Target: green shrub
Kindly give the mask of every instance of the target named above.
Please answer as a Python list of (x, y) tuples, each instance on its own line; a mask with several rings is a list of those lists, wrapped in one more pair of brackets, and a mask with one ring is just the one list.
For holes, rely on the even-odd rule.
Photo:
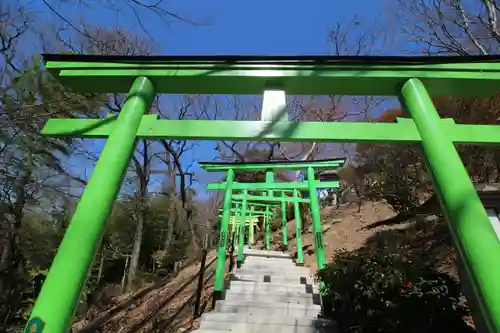
[(383, 246), (375, 251), (369, 251), (365, 248), (357, 251), (349, 252), (342, 250), (335, 253), (332, 263), (318, 273), (317, 278), (323, 282), (321, 291), (327, 295), (324, 299), (332, 311), (333, 319), (337, 321), (341, 332), (382, 332), (386, 333), (399, 332), (409, 333), (416, 332), (471, 332), (470, 328), (462, 320), (469, 313), (466, 307), (461, 301), (462, 297), (458, 283), (452, 276), (438, 272), (427, 263), (413, 262), (395, 251)]

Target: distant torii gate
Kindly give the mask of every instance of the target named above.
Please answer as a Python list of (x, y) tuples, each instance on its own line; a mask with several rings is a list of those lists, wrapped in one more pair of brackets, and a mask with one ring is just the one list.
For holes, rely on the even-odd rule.
[[(297, 265), (302, 266), (303, 262), (301, 228), (301, 220), (299, 203), (310, 203), (309, 199), (299, 198), (295, 189), (293, 197), (282, 195), (278, 197), (270, 197), (267, 195), (258, 196), (246, 194), (246, 189), (241, 195), (237, 194), (233, 196), (237, 198), (242, 198), (242, 205), (250, 201), (255, 200), (261, 202), (270, 201), (266, 204), (253, 203), (249, 204), (253, 206), (255, 205), (265, 207), (265, 211), (261, 211), (264, 217), (265, 241), (265, 246), (268, 251), (271, 247), (271, 238), (270, 219), (273, 215), (268, 209), (273, 206), (276, 207), (280, 206), (276, 201), (281, 201), (281, 224), (282, 228), (283, 244), (286, 248), (288, 247), (287, 222), (285, 214), (285, 202), (294, 202), (297, 254), (298, 252)], [(238, 253), (238, 265), (241, 265), (244, 259), (243, 255), (244, 237), (243, 235), (239, 240)], [(249, 212), (242, 207), (236, 211), (240, 214), (237, 218), (242, 218), (244, 212), (248, 213)], [(249, 245), (253, 245), (253, 234), (251, 234), (251, 240), (249, 241)], [(250, 227), (249, 233), (253, 233), (253, 231)], [(280, 191), (283, 193), (286, 191)]]
[[(234, 238), (234, 247), (238, 246), (238, 254), (237, 261), (238, 267), (243, 263), (244, 259), (243, 253), (244, 241), (244, 232), (241, 228), (248, 226), (249, 239), (248, 246), (254, 245), (254, 231), (253, 218), (260, 216), (264, 216), (263, 226), (265, 230), (265, 246), (268, 251), (270, 248), (271, 233), (270, 226), (270, 219), (273, 215), (269, 210), (270, 206), (278, 207), (278, 204), (267, 203), (267, 204), (251, 202), (249, 205), (252, 210), (246, 210), (242, 205), (252, 200), (263, 201), (270, 198), (272, 199), (268, 201), (276, 201), (278, 198), (281, 202), (281, 210), (283, 243), (286, 249), (288, 247), (287, 224), (286, 216), (283, 214), (285, 205), (285, 202), (294, 202), (294, 207), (296, 234), (297, 260), (296, 264), (303, 267), (302, 232), (302, 226), (299, 202), (309, 203), (310, 199), (303, 199), (298, 196), (297, 190), (293, 190), (293, 197), (284, 196), (276, 197), (248, 195), (245, 189), (242, 194), (234, 196), (242, 198), (242, 202), (236, 202), (240, 207), (231, 209), (231, 213), (236, 214), (230, 216), (229, 225), (229, 234), (232, 234), (234, 230), (240, 236), (239, 239)], [(251, 208), (254, 206), (266, 207), (264, 211), (255, 211)], [(250, 221), (244, 225), (241, 224), (243, 219), (249, 219)], [(250, 216), (243, 216), (248, 213)], [(223, 214), (218, 216), (222, 218)]]
[[(264, 229), (266, 228), (267, 222), (273, 215), (269, 208), (270, 205), (266, 204), (262, 204), (254, 203), (248, 205), (250, 209), (245, 209), (245, 216), (242, 215), (243, 208), (241, 207), (242, 203), (233, 200), (233, 206), (236, 205), (236, 207), (231, 209), (231, 214), (229, 222), (229, 228), (228, 232), (229, 236), (229, 239), (231, 239), (233, 234), (237, 237), (240, 232), (240, 228), (248, 227), (249, 239), (249, 245), (254, 245), (254, 230), (256, 226), (260, 230), (257, 223), (259, 217), (264, 217), (263, 224)], [(256, 210), (255, 208), (259, 206), (264, 208), (264, 210)], [(236, 237), (234, 240), (234, 244), (236, 248), (238, 241)], [(218, 216), (222, 219), (222, 213)], [(218, 211), (223, 212), (223, 208)]]

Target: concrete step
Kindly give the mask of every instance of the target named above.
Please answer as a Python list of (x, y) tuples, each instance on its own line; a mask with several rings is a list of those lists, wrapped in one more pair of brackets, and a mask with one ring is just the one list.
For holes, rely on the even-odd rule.
[(243, 251), (243, 254), (248, 257), (257, 257), (270, 258), (291, 259), (291, 254), (286, 252), (275, 251), (257, 250), (253, 250), (248, 249)]
[(294, 262), (291, 258), (287, 257), (268, 257), (260, 256), (249, 255), (245, 256), (245, 261), (258, 262), (265, 262), (276, 261), (285, 263), (285, 262), (293, 264)]
[(311, 294), (320, 292), (318, 286), (311, 285), (307, 284), (302, 285), (300, 284), (271, 284), (265, 283), (259, 284), (242, 282), (236, 281), (232, 281), (228, 290), (231, 290), (231, 292), (248, 291), (265, 292), (302, 292)]
[(274, 265), (276, 266), (270, 265), (244, 265), (239, 268), (236, 269), (235, 272), (244, 271), (267, 271), (279, 273), (289, 273), (302, 274), (311, 275), (310, 271), (306, 268), (297, 267), (293, 267)]
[(225, 299), (218, 301), (213, 312), (202, 315), (201, 326), (197, 333), (218, 333), (222, 332), (243, 333), (287, 333), (291, 332), (300, 333), (336, 332), (336, 325), (332, 322), (316, 319), (321, 312), (321, 301), (318, 291), (318, 286), (314, 284), (314, 280), (309, 269), (296, 266), (288, 252), (254, 250), (246, 247), (244, 252), (246, 256), (246, 260), (241, 267), (232, 272), (230, 285), (225, 294)]
[[(272, 275), (274, 276), (269, 276), (270, 280), (270, 283), (289, 283), (312, 284), (314, 283), (314, 279), (311, 277), (306, 277), (298, 275), (298, 276), (293, 275), (285, 276), (276, 276)], [(238, 281), (259, 282), (264, 281), (265, 275), (251, 274), (240, 274), (236, 272), (231, 275), (231, 281)]]
[(233, 271), (235, 272), (256, 271), (269, 271), (278, 273), (301, 274), (311, 275), (311, 271), (307, 268), (295, 266), (275, 265), (264, 265), (248, 264), (244, 264), (240, 267)]
[(275, 280), (277, 281), (270, 280), (266, 280), (262, 279), (256, 281), (244, 280), (231, 280), (231, 286), (253, 286), (257, 288), (261, 286), (265, 287), (269, 286), (276, 287), (289, 286), (293, 287), (316, 286), (320, 286), (316, 283), (308, 283), (306, 280), (305, 283), (300, 283), (303, 281), (299, 280), (288, 281), (286, 280)]
[(304, 269), (308, 270), (307, 268), (299, 267), (292, 263), (287, 263), (273, 262), (271, 261), (267, 263), (249, 262), (244, 262), (241, 266), (241, 268), (263, 269), (279, 269), (283, 268), (284, 269), (291, 270), (295, 269), (304, 270)]
[(313, 304), (313, 305), (298, 304), (288, 303), (278, 304), (280, 303), (274, 304), (270, 303), (252, 302), (247, 302), (235, 300), (221, 300), (216, 306), (219, 304), (226, 306), (242, 306), (257, 307), (259, 306), (265, 308), (270, 308), (278, 306), (289, 308), (298, 309), (305, 309), (312, 310), (321, 311), (321, 306)]
[(284, 274), (284, 273), (288, 274), (303, 275), (307, 276), (311, 275), (310, 271), (306, 268), (295, 267), (275, 266), (270, 266), (246, 265), (236, 269), (234, 272), (240, 272), (247, 273), (248, 271), (255, 272), (261, 274), (264, 272), (269, 272), (279, 274)]
[(246, 270), (250, 269), (255, 270), (262, 270), (279, 271), (283, 270), (293, 272), (300, 272), (301, 274), (306, 273), (306, 274), (310, 274), (310, 269), (306, 267), (302, 267), (294, 265), (284, 265), (268, 263), (266, 264), (260, 264), (247, 262), (242, 264), (240, 268), (237, 268), (237, 270)]
[(299, 304), (270, 304), (254, 302), (238, 302), (228, 303), (223, 301), (217, 304), (214, 311), (224, 313), (245, 313), (254, 315), (273, 316), (277, 315), (280, 316), (286, 316), (299, 318), (308, 318), (312, 319), (317, 318), (321, 311), (321, 307), (317, 305), (306, 306)]
[(281, 254), (289, 254), (289, 252), (285, 251), (272, 250), (260, 249), (245, 247), (243, 249), (244, 253), (254, 253), (258, 254), (262, 253)]
[(291, 309), (276, 307), (266, 308), (260, 307), (239, 307), (221, 305), (215, 308), (215, 312), (221, 313), (232, 314), (244, 314), (268, 316), (287, 316), (297, 318), (306, 318), (313, 319), (317, 318), (321, 311), (304, 309)]
[(282, 276), (280, 277), (289, 276), (296, 276), (309, 277), (313, 275), (306, 269), (299, 270), (297, 269), (281, 269), (283, 270), (275, 269), (254, 269), (243, 267), (235, 270), (235, 274), (241, 274), (245, 275), (254, 274), (261, 275)]
[[(294, 297), (309, 298), (314, 294), (303, 292), (297, 292), (293, 291), (289, 292), (284, 292), (280, 291), (278, 292), (274, 291), (270, 291), (254, 290), (253, 293), (254, 295), (259, 297), (262, 296), (278, 296), (280, 297), (284, 295), (290, 297)], [(225, 294), (247, 294), (250, 292), (244, 290), (240, 292), (239, 291), (237, 292), (233, 290), (227, 289)]]
[(230, 330), (233, 332), (248, 332), (255, 333), (259, 332), (280, 333), (290, 333), (288, 332), (301, 333), (334, 332), (336, 327), (335, 323), (325, 320), (302, 318), (297, 318), (286, 316), (263, 316), (247, 314), (234, 314), (211, 312), (202, 316), (200, 329)]
[(297, 292), (267, 292), (261, 293), (257, 291), (245, 291), (227, 290), (226, 292), (224, 301), (252, 302), (280, 304), (298, 304), (306, 306), (315, 305), (321, 305), (321, 299), (319, 294), (312, 294)]
[[(266, 288), (270, 287), (293, 286), (299, 287), (310, 286), (320, 286), (315, 283), (308, 283), (306, 278), (306, 283), (300, 283), (303, 282), (299, 279), (293, 280), (292, 281), (288, 280), (273, 280), (273, 276), (270, 276), (270, 280), (269, 280), (269, 279), (264, 280), (264, 276), (258, 281), (239, 280), (235, 279), (230, 281), (229, 285), (236, 286), (249, 286), (258, 287), (262, 286)], [(271, 281), (272, 282), (267, 282), (267, 281)]]
[(248, 294), (258, 292), (267, 294), (270, 293), (276, 294), (277, 293), (286, 293), (284, 292), (293, 293), (303, 293), (311, 295), (318, 293), (318, 289), (304, 286), (300, 287), (274, 287), (267, 288), (263, 287), (259, 288), (241, 287), (232, 287), (227, 289), (226, 293), (235, 293)]
[(296, 268), (301, 269), (305, 269), (302, 267), (297, 266), (293, 263), (286, 263), (274, 262), (272, 261), (263, 263), (261, 262), (255, 262), (245, 261), (241, 266), (241, 268), (245, 267), (245, 268), (249, 267), (256, 268), (277, 268), (294, 269)]
[[(307, 270), (306, 272), (302, 271), (284, 271), (278, 272), (274, 271), (275, 275), (278, 277), (279, 276), (295, 278), (306, 277), (312, 277), (315, 275), (313, 274)], [(265, 275), (267, 270), (253, 270), (243, 267), (239, 269), (235, 269), (232, 273), (233, 275), (237, 276), (244, 275), (242, 276), (250, 275), (254, 275), (261, 276)]]
[(217, 330), (207, 329), (198, 329), (192, 332), (201, 333), (221, 333), (225, 332), (238, 333), (246, 333), (246, 329), (245, 331), (237, 331), (227, 330), (223, 330), (215, 329)]

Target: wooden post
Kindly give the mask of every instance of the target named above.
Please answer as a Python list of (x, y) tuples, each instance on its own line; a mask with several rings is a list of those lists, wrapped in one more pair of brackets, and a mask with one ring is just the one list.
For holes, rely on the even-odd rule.
[(194, 309), (193, 317), (196, 318), (200, 316), (200, 313), (199, 313), (201, 298), (203, 292), (204, 270), (205, 272), (206, 259), (208, 251), (208, 233), (205, 234), (205, 235), (203, 247), (201, 255), (201, 263), (198, 278), (198, 283), (195, 302)]

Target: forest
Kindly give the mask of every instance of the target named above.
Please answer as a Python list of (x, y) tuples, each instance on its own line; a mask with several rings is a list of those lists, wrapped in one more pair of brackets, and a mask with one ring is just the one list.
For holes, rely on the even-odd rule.
[[(59, 84), (44, 68), (40, 53), (115, 55), (148, 55), (165, 53), (147, 26), (147, 20), (155, 20), (166, 25), (185, 25), (198, 30), (208, 29), (212, 23), (196, 13), (172, 11), (167, 1), (148, 2), (141, 0), (64, 1), (46, 0), (32, 2), (20, 0), (3, 0), (0, 6), (0, 332), (17, 332), (23, 329), (56, 252), (102, 147), (102, 140), (85, 140), (42, 136), (41, 131), (48, 118), (101, 118), (119, 113), (125, 99), (124, 94), (78, 94)], [(76, 317), (81, 319), (90, 308), (102, 300), (135, 291), (148, 283), (157, 282), (198, 259), (202, 250), (217, 244), (220, 201), (220, 193), (206, 193), (203, 186), (215, 180), (200, 171), (194, 171), (200, 155), (223, 161), (301, 160), (347, 155), (348, 165), (342, 171), (342, 190), (355, 186), (362, 200), (383, 201), (396, 213), (412, 213), (433, 195), (432, 184), (417, 146), (353, 144), (263, 142), (259, 143), (219, 141), (205, 145), (199, 142), (178, 140), (139, 140), (79, 304)], [(349, 55), (365, 56), (370, 55), (497, 55), (500, 43), (499, 5), (490, 0), (399, 0), (387, 4), (380, 2), (384, 10), (379, 19), (367, 20), (352, 12), (347, 19), (329, 22), (330, 29), (325, 36), (325, 53), (332, 56)], [(289, 96), (289, 116), (295, 120), (328, 122), (347, 121), (368, 121), (393, 122), (398, 117), (405, 117), (396, 99), (377, 96)], [(261, 96), (160, 95), (155, 99), (151, 112), (165, 119), (217, 119), (254, 120), (260, 114)], [(470, 97), (436, 96), (432, 98), (441, 116), (463, 124), (500, 124), (500, 95), (495, 94), (486, 98)], [(459, 153), (474, 183), (500, 183), (500, 149), (492, 146), (458, 146)], [(122, 16), (134, 22), (135, 32), (118, 22), (113, 26), (89, 17), (75, 18), (74, 12), (82, 9)]]

